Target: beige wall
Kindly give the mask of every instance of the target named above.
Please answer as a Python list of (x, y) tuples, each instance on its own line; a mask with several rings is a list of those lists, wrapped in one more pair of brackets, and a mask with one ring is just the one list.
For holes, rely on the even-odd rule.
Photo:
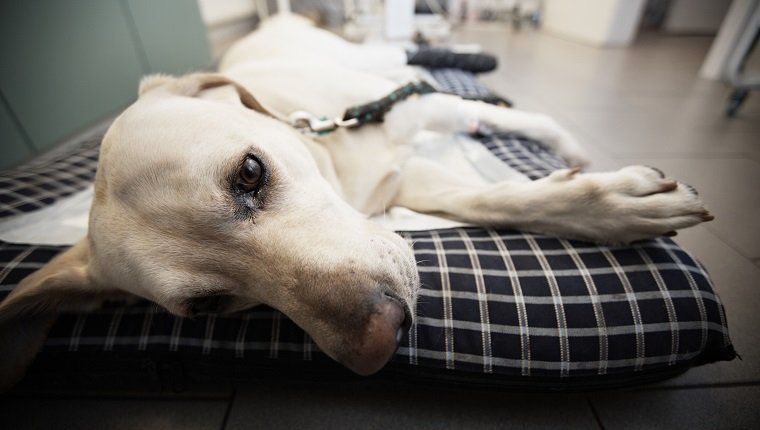
[(542, 28), (546, 31), (555, 35), (595, 46), (609, 47), (624, 46), (630, 44), (635, 36), (645, 5), (645, 0), (545, 0)]

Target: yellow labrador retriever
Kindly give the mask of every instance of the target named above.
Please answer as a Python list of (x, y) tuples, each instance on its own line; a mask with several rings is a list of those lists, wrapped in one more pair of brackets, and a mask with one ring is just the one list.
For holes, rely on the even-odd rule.
[(280, 119), (298, 109), (338, 118), (347, 107), (382, 98), (399, 86), (387, 76), (392, 68), (361, 69), (384, 54), (391, 66), (401, 62), (392, 51), (355, 46), (292, 17), (273, 19), (231, 49), (218, 74), (193, 74), (182, 77), (154, 76), (142, 80), (139, 99), (115, 120), (103, 140), (87, 237), (22, 282), (0, 305), (0, 386), (9, 387), (22, 376), (59, 311), (82, 311), (99, 306), (104, 299), (138, 296), (153, 301), (177, 316), (234, 312), (264, 303), (280, 310), (310, 334), (322, 351), (361, 375), (376, 372), (390, 359), (405, 328), (413, 322), (418, 279), (413, 254), (404, 239), (366, 218), (393, 206), (473, 224), (514, 228), (600, 242), (626, 242), (655, 237), (711, 219), (695, 192), (650, 168), (636, 166), (609, 173), (580, 174), (578, 168), (560, 171), (538, 181), (510, 180), (492, 183), (458, 164), (418, 156), (420, 137), (469, 130), (482, 124), (543, 140), (575, 166), (585, 164), (584, 153), (566, 131), (546, 116), (495, 107), (442, 94), (411, 97), (393, 106), (383, 122), (351, 130), (338, 129), (324, 136), (307, 137)]

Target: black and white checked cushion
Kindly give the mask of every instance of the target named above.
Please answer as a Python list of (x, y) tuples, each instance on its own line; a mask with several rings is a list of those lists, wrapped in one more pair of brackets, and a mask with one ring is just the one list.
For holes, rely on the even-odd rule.
[(447, 68), (439, 69), (428, 69), (428, 71), (437, 82), (440, 89), (446, 92), (456, 94), (466, 99), (481, 100), (489, 103), (498, 104), (503, 104), (507, 106), (512, 106), (512, 102), (504, 98), (492, 91), (478, 80), (473, 73), (459, 69)]
[(50, 205), (60, 198), (70, 195), (87, 187), (94, 179), (101, 139), (95, 138), (76, 143), (66, 148), (62, 151), (57, 151), (32, 160), (14, 169), (0, 172), (0, 219), (37, 210)]
[[(410, 366), (423, 375), (426, 368), (514, 377), (568, 378), (628, 374), (734, 358), (722, 306), (701, 266), (669, 239), (660, 239), (626, 247), (605, 247), (513, 231), (457, 228), (437, 231), (401, 233), (413, 246), (423, 284), (417, 307), (417, 319), (394, 359), (396, 365)], [(304, 332), (280, 313), (263, 306), (235, 316), (187, 319), (175, 318), (153, 304), (145, 302), (129, 307), (113, 307), (86, 314), (63, 315), (55, 325), (44, 349), (48, 352), (157, 352), (251, 359), (327, 360)], [(0, 296), (8, 293), (18, 282), (61, 251), (62, 247), (1, 244), (0, 249)]]
[(533, 180), (545, 177), (554, 170), (563, 169), (568, 167), (561, 158), (542, 143), (524, 138), (518, 135), (507, 133), (498, 133), (479, 137), (480, 142), (501, 160), (514, 169)]
[[(626, 247), (605, 247), (515, 231), (471, 228), (402, 233), (414, 249), (423, 286), (416, 310), (418, 317), (390, 366), (420, 375), (432, 374), (445, 379), (452, 374), (469, 376), (488, 375), (490, 381), (503, 377), (522, 385), (550, 381), (560, 385), (574, 379), (593, 381), (622, 374), (626, 381), (669, 369), (734, 358), (723, 309), (705, 270), (687, 253), (670, 240), (663, 238)], [(126, 352), (174, 354), (178, 356), (225, 357), (236, 360), (293, 360), (330, 363), (302, 330), (276, 310), (261, 307), (233, 316), (177, 319), (152, 304), (144, 302), (128, 307), (109, 307), (89, 314), (61, 315), (47, 340), (43, 354), (114, 353)], [(18, 213), (49, 204), (53, 199), (86, 187), (95, 172), (96, 145), (86, 141), (67, 157), (44, 160), (0, 176), (11, 184), (12, 191), (3, 190), (0, 213)], [(536, 180), (565, 165), (542, 145), (514, 135), (497, 134), (480, 138), (484, 145), (503, 161)], [(0, 243), (0, 298), (7, 294), (19, 281), (63, 250), (59, 247)], [(63, 179), (74, 181), (61, 186), (51, 177), (71, 165), (77, 173)], [(18, 192), (22, 183), (32, 184), (29, 191)]]
[(564, 377), (616, 374), (732, 356), (723, 310), (706, 274), (695, 260), (668, 238), (645, 242), (628, 247), (607, 247), (518, 232), (475, 229), (455, 229), (405, 234), (413, 242), (423, 286), (418, 313), (419, 320), (397, 357), (412, 364), (508, 375)]

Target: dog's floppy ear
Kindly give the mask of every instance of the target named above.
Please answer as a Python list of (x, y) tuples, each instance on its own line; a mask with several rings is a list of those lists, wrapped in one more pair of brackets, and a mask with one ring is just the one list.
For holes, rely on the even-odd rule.
[(154, 74), (145, 76), (140, 80), (138, 91), (138, 95), (141, 96), (155, 88), (163, 86), (172, 82), (176, 80), (176, 78), (170, 75), (164, 74)]
[(161, 74), (150, 75), (143, 78), (140, 83), (139, 88), (140, 97), (148, 93), (157, 88), (162, 88), (167, 90), (174, 94), (192, 97), (199, 95), (202, 91), (228, 85), (234, 88), (237, 92), (243, 105), (260, 113), (273, 117), (276, 117), (260, 103), (254, 96), (238, 83), (220, 74), (208, 73), (196, 73), (178, 77), (173, 77), (169, 75)]
[(200, 82), (200, 90), (210, 89), (229, 85), (233, 87), (237, 92), (243, 105), (260, 113), (273, 117), (275, 116), (268, 110), (249, 92), (239, 84), (221, 75), (213, 74), (201, 74), (199, 75), (190, 75), (189, 78), (197, 77)]
[(101, 290), (94, 285), (89, 274), (89, 252), (87, 239), (84, 239), (21, 281), (0, 304), (0, 392), (6, 391), (22, 378), (25, 371), (42, 345), (59, 312), (91, 309), (95, 303), (99, 304), (110, 295), (109, 291)]

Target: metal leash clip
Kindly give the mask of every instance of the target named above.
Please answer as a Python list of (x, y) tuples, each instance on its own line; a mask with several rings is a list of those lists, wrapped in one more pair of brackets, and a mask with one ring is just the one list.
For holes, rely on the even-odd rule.
[(288, 120), (291, 125), (306, 134), (312, 133), (315, 134), (326, 134), (333, 131), (339, 127), (350, 127), (358, 125), (358, 120), (354, 118), (345, 121), (341, 118), (329, 119), (324, 117), (320, 118), (306, 111), (297, 111), (290, 114)]

